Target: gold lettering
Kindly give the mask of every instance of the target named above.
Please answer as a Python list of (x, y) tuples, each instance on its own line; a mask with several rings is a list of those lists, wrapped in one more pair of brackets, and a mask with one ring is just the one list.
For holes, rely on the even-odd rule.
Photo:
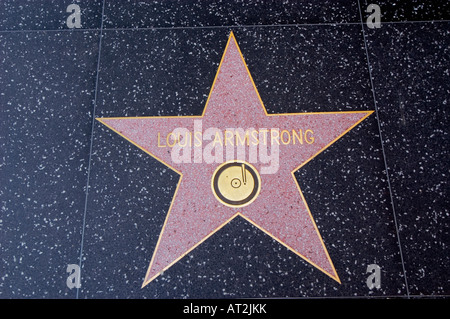
[[(281, 142), (285, 145), (290, 144), (291, 138), (289, 131), (285, 130), (282, 130), (281, 133)], [(287, 134), (287, 142), (284, 138), (285, 134)]]
[[(234, 132), (232, 131), (225, 130), (224, 141), (225, 147), (227, 144), (228, 146), (227, 141), (230, 140), (231, 145), (234, 146), (233, 142), (233, 138)], [(227, 136), (229, 135), (226, 133), (231, 133), (231, 136)]]
[(181, 147), (186, 147), (188, 143), (188, 132), (186, 132), (185, 137), (183, 139), (185, 143), (183, 144), (185, 145), (182, 145), (181, 140), (181, 135), (182, 134), (178, 133), (178, 145)]
[[(176, 143), (177, 142), (174, 132), (173, 134), (172, 132), (168, 134), (166, 138), (166, 143), (169, 147), (173, 147)], [(170, 141), (169, 143), (171, 136), (173, 141), (174, 139), (174, 141), (171, 145)]]
[(263, 134), (263, 144), (266, 145), (267, 145), (267, 138), (266, 133), (269, 131), (266, 129), (263, 129), (259, 130), (260, 135), (262, 132)]
[(296, 142), (296, 137), (297, 139), (300, 143), (301, 144), (303, 144), (303, 133), (301, 129), (299, 131), (300, 134), (296, 134), (298, 133), (294, 130), (292, 130), (292, 139), (294, 146)]
[[(198, 131), (194, 133), (194, 137), (195, 141), (194, 142), (194, 146), (198, 147), (202, 145), (202, 133)], [(200, 136), (199, 138), (197, 134), (200, 134)], [(199, 143), (198, 145), (196, 142), (197, 140)]]
[(258, 145), (259, 143), (258, 135), (258, 131), (256, 130), (252, 130), (251, 135), (254, 140), (253, 142), (252, 140), (252, 145)]
[(243, 139), (241, 139), (240, 133), (237, 131), (235, 131), (236, 137), (236, 145), (238, 145), (240, 141), (240, 145), (244, 145), (244, 144), (246, 140), (246, 144), (249, 145), (249, 132), (247, 131), (245, 131), (245, 134)]
[[(262, 129), (258, 130), (253, 129), (245, 131), (246, 132), (235, 130), (225, 130), (224, 136), (221, 131), (216, 131), (212, 145), (214, 147), (218, 144), (227, 146), (229, 142), (231, 146), (248, 145), (257, 145), (260, 143), (267, 145), (269, 137), (267, 133), (270, 132), (270, 141), (271, 145), (278, 144), (288, 145), (291, 144), (303, 144), (304, 140), (308, 144), (313, 144), (315, 141), (314, 132), (310, 129), (303, 131), (302, 129), (294, 130), (282, 130), (281, 132), (277, 129)], [(169, 147), (173, 147), (177, 144), (181, 147), (191, 146), (202, 147), (202, 140), (203, 136), (201, 131), (195, 131), (194, 133), (187, 131), (184, 133), (177, 133), (171, 132), (166, 137), (166, 144), (163, 143), (164, 137), (162, 139), (160, 131), (157, 134), (157, 144), (159, 148)]]
[(166, 147), (166, 145), (161, 145), (160, 142), (160, 133), (159, 131), (157, 135), (158, 137), (158, 147)]
[(274, 129), (271, 129), (271, 145), (272, 145), (275, 143), (273, 142), (275, 138), (275, 142), (276, 141), (278, 145), (280, 145), (279, 140), (279, 131)]
[(214, 140), (213, 143), (212, 147), (213, 146), (214, 148), (216, 143), (220, 143), (221, 146), (223, 146), (222, 139), (221, 135), (219, 131), (218, 130), (215, 134)]
[[(312, 130), (309, 129), (305, 131), (305, 139), (306, 143), (310, 144), (314, 143), (314, 139), (315, 141), (313, 134), (314, 134)], [(309, 132), (311, 133), (311, 137), (309, 140), (308, 137), (307, 133)]]

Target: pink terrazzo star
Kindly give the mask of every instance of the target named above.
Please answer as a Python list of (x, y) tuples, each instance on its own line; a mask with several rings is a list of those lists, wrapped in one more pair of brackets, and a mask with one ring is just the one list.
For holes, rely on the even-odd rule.
[[(230, 221), (237, 216), (241, 216), (317, 268), (338, 282), (340, 281), (311, 213), (293, 174), (298, 169), (337, 140), (372, 113), (372, 111), (282, 114), (268, 114), (260, 98), (233, 34), (231, 33), (207, 102), (203, 114), (199, 116), (170, 117), (103, 118), (99, 121), (129, 141), (174, 170), (181, 175), (177, 188), (144, 280), (142, 288)], [(272, 136), (268, 134), (267, 141), (279, 144), (279, 159), (275, 173), (262, 173), (263, 167), (267, 167), (267, 163), (251, 163), (260, 174), (260, 191), (255, 200), (244, 207), (231, 207), (219, 201), (213, 192), (211, 185), (213, 175), (220, 163), (208, 161), (204, 157), (191, 155), (192, 160), (180, 162), (173, 159), (171, 143), (176, 144), (172, 139), (165, 139), (177, 129), (182, 128), (192, 133), (190, 143), (195, 149), (195, 122), (200, 120), (203, 131), (210, 127), (224, 133), (229, 128), (254, 129), (259, 132), (265, 129), (275, 128), (280, 132), (286, 131), (283, 136), (279, 133), (272, 142)], [(302, 143), (293, 134), (293, 130), (303, 132)], [(257, 144), (251, 142), (244, 144), (248, 155), (250, 145)], [(304, 135), (308, 129), (310, 136)], [(204, 152), (204, 140), (201, 147)], [(214, 140), (212, 135), (209, 145)], [(214, 145), (219, 146), (219, 141)]]

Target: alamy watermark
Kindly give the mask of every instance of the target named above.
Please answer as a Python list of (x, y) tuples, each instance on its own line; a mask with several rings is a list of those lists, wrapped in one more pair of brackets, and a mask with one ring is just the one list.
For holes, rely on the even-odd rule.
[(368, 288), (371, 290), (375, 288), (377, 289), (381, 288), (381, 267), (376, 264), (371, 264), (367, 266), (366, 273), (370, 273), (370, 274), (367, 278), (366, 283)]
[(370, 4), (369, 5), (366, 9), (366, 13), (371, 13), (368, 17), (366, 21), (368, 27), (372, 29), (377, 28), (381, 28), (381, 10), (378, 4)]
[(69, 274), (68, 278), (67, 276), (66, 284), (69, 289), (78, 288), (82, 287), (81, 286), (81, 276), (80, 269), (79, 265), (75, 264), (69, 264), (66, 269), (66, 270)]

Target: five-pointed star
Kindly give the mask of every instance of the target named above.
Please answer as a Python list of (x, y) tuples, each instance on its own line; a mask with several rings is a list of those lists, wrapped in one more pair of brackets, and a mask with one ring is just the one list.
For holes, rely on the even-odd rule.
[[(338, 282), (339, 278), (295, 177), (294, 172), (345, 134), (374, 111), (310, 113), (280, 114), (268, 114), (264, 106), (232, 32), (231, 32), (202, 116), (113, 118), (102, 118), (98, 120), (105, 125), (132, 143), (180, 174), (179, 182), (164, 223), (142, 286), (143, 287), (237, 216), (242, 217), (279, 242), (308, 262)], [(211, 186), (212, 177), (219, 164), (194, 161), (190, 163), (174, 163), (168, 145), (161, 145), (160, 137), (168, 135), (178, 128), (185, 128), (193, 133), (195, 120), (201, 120), (203, 129), (211, 127), (224, 131), (228, 128), (274, 128), (290, 132), (295, 129), (308, 129), (314, 133), (314, 143), (288, 143), (279, 145), (279, 168), (275, 174), (260, 174), (260, 192), (253, 202), (243, 207), (231, 207), (219, 201), (213, 193)], [(256, 163), (252, 165), (259, 171), (264, 164)]]

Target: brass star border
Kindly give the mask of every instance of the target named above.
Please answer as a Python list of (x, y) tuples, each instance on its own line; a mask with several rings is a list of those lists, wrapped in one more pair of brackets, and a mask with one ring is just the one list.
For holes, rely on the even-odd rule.
[[(145, 277), (142, 288), (148, 284), (157, 277), (236, 217), (240, 216), (315, 267), (339, 283), (341, 282), (304, 197), (295, 177), (294, 173), (303, 166), (335, 142), (375, 111), (324, 112), (300, 113), (268, 114), (246, 64), (233, 32), (231, 32), (214, 80), (202, 115), (198, 116), (129, 117), (97, 118), (97, 120), (122, 137), (180, 175), (179, 180)], [(254, 203), (234, 209), (223, 205), (227, 210), (227, 215), (213, 225), (206, 227), (204, 233), (196, 235), (200, 238), (197, 242), (190, 244), (179, 244), (184, 247), (179, 248), (174, 246), (170, 247), (170, 236), (183, 230), (182, 224), (174, 222), (180, 209), (172, 216), (176, 200), (183, 202), (184, 198), (178, 198), (184, 177), (183, 168), (172, 163), (164, 153), (159, 153), (159, 149), (155, 148), (155, 140), (150, 144), (148, 135), (145, 139), (135, 131), (153, 131), (157, 128), (165, 127), (168, 133), (171, 129), (187, 123), (190, 125), (193, 120), (206, 119), (205, 115), (221, 117), (217, 106), (222, 102), (217, 97), (223, 91), (228, 92), (225, 84), (233, 82), (226, 82), (224, 73), (229, 69), (222, 70), (227, 54), (235, 57), (234, 63), (243, 65), (239, 74), (242, 78), (243, 87), (248, 86), (253, 92), (246, 92), (255, 98), (248, 110), (255, 112), (255, 117), (269, 120), (289, 121), (306, 123), (320, 119), (326, 123), (334, 123), (339, 126), (327, 141), (313, 149), (307, 158), (300, 161), (301, 163), (289, 171), (292, 179), (286, 183), (294, 183), (299, 196), (298, 204), (303, 210), (304, 226), (313, 238), (309, 248), (299, 249), (304, 243), (291, 240), (298, 248), (286, 240), (280, 239), (280, 233), (270, 230), (272, 226), (266, 220), (257, 222), (258, 217), (254, 214), (245, 211), (246, 207), (251, 207)], [(215, 91), (218, 81), (219, 73), (221, 77), (219, 93)], [(194, 214), (182, 216), (195, 219)], [(233, 68), (229, 61), (226, 68)], [(207, 108), (213, 102), (212, 111)], [(311, 252), (312, 248), (317, 248), (317, 252)], [(229, 89), (230, 94), (234, 94), (233, 89)], [(217, 166), (210, 165), (214, 171)], [(212, 192), (210, 188), (204, 192)], [(172, 248), (175, 252), (168, 253)], [(287, 222), (290, 218), (285, 216)], [(259, 105), (255, 106), (257, 101)]]

